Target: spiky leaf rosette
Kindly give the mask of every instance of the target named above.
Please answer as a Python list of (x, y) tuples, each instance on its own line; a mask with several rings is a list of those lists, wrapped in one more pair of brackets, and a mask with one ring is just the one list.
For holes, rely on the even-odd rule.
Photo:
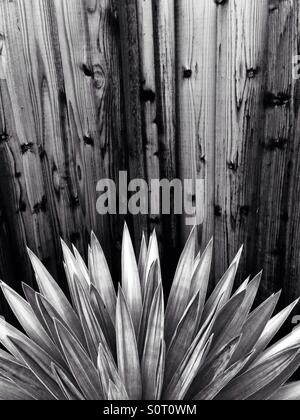
[(0, 319), (0, 341), (7, 351), (0, 350), (0, 399), (7, 400), (232, 400), (300, 399), (300, 385), (296, 383), (285, 385), (300, 365), (300, 328), (295, 329), (290, 335), (268, 348), (273, 339), (296, 306), (297, 301), (277, 315), (273, 316), (280, 294), (275, 294), (260, 306), (251, 312), (260, 283), (261, 275), (245, 283), (233, 294), (234, 281), (241, 255), (240, 251), (212, 294), (207, 298), (213, 247), (212, 240), (202, 255), (195, 256), (196, 242), (195, 229), (191, 234), (180, 259), (166, 308), (164, 299), (157, 239), (154, 232), (148, 245), (143, 237), (139, 260), (137, 264), (128, 229), (125, 225), (122, 252), (122, 284), (116, 292), (107, 262), (98, 240), (92, 235), (87, 267), (76, 249), (71, 250), (63, 243), (65, 267), (72, 304), (65, 296), (58, 285), (35, 255), (29, 251), (39, 289), (39, 293), (24, 284), (25, 300), (5, 284), (1, 284), (3, 293), (26, 334)]

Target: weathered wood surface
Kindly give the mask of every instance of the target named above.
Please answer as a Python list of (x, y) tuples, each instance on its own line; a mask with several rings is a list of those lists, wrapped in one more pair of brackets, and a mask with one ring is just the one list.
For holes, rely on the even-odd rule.
[[(14, 247), (25, 258), (25, 244), (34, 249), (56, 275), (60, 259), (60, 236), (84, 251), (92, 228), (97, 232), (109, 252), (112, 236), (116, 240), (116, 222), (109, 222), (96, 213), (96, 184), (99, 179), (113, 176), (123, 163), (122, 133), (119, 64), (119, 48), (115, 41), (117, 31), (111, 2), (57, 1), (53, 2), (25, 0), (10, 2), (5, 0), (0, 2), (2, 43), (1, 70), (1, 99), (2, 119), (1, 164), (1, 193), (4, 198), (4, 206), (13, 234)], [(30, 278), (31, 270), (28, 266), (25, 278)]]
[(81, 252), (86, 252), (90, 231), (96, 230), (117, 273), (123, 222), (125, 217), (132, 228), (136, 245), (144, 230), (148, 234), (155, 227), (158, 232), (167, 277), (171, 277), (181, 244), (189, 231), (182, 218), (174, 216), (99, 216), (96, 210), (96, 182), (104, 177), (118, 180), (119, 171), (128, 169), (130, 178), (155, 179), (191, 178), (205, 180), (202, 194), (204, 222), (199, 229), (199, 244), (202, 249), (211, 236), (215, 236), (216, 247), (214, 271), (216, 279), (222, 274), (241, 245), (246, 244), (240, 272), (241, 279), (261, 269), (265, 270), (262, 297), (280, 288), (284, 288), (284, 302), (300, 294), (300, 272), (299, 109), (299, 81), (292, 78), (292, 59), (299, 51), (299, 6), (297, 0), (230, 0), (226, 1), (188, 0), (0, 0), (0, 261), (2, 278), (20, 289), (20, 281), (32, 282), (32, 273), (26, 254), (26, 245), (33, 249), (57, 277), (61, 277), (61, 254), (59, 236), (75, 244)]
[[(204, 221), (200, 238), (203, 247), (214, 234), (214, 192), (215, 176), (214, 172), (215, 152), (216, 88), (216, 64), (217, 6), (215, 2), (203, 2), (184, 0), (176, 1), (177, 43), (176, 47), (177, 57), (177, 107), (179, 170), (181, 179), (203, 179), (205, 187), (200, 199), (204, 204)], [(188, 237), (189, 229), (182, 222), (183, 237)], [(193, 201), (193, 196), (189, 199)], [(193, 195), (197, 194), (195, 190)]]
[(296, 297), (300, 294), (300, 284), (299, 277), (300, 273), (299, 210), (300, 201), (299, 178), (299, 148), (300, 144), (299, 103), (300, 81), (293, 78), (291, 58), (299, 53), (300, 32), (299, 27), (299, 2), (290, 0), (283, 2), (274, 2), (270, 5), (267, 78), (265, 93), (265, 125), (262, 146), (262, 158), (259, 224), (257, 247), (258, 264), (264, 268), (265, 294), (271, 289), (283, 289), (284, 300)]
[(259, 208), (258, 200), (260, 163), (263, 152), (259, 147), (263, 139), (264, 119), (264, 96), (266, 69), (266, 53), (267, 49), (269, 0), (251, 1), (241, 0), (226, 2), (218, 8), (217, 72), (216, 140), (215, 158), (215, 224), (216, 252), (216, 277), (220, 276), (241, 244), (245, 244), (245, 257), (242, 261), (241, 271), (245, 274), (253, 274), (253, 260), (257, 251), (256, 219)]

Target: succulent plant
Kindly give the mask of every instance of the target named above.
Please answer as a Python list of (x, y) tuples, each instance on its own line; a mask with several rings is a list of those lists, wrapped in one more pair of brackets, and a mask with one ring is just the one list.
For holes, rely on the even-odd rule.
[(207, 299), (213, 249), (213, 240), (202, 254), (196, 255), (196, 231), (192, 231), (180, 259), (166, 307), (162, 284), (158, 242), (154, 232), (148, 244), (143, 237), (138, 264), (127, 226), (125, 226), (122, 249), (122, 284), (116, 292), (107, 262), (99, 242), (93, 233), (88, 254), (88, 267), (76, 249), (71, 250), (63, 243), (64, 262), (72, 304), (37, 257), (29, 250), (29, 255), (35, 272), (39, 293), (23, 284), (26, 301), (7, 285), (0, 283), (5, 297), (26, 334), (9, 325), (5, 320), (0, 320), (0, 341), (7, 350), (0, 350), (0, 400), (182, 400), (231, 400), (300, 399), (300, 383), (286, 384), (300, 365), (300, 328), (295, 329), (285, 338), (274, 344), (270, 344), (297, 304), (295, 302), (277, 315), (273, 316), (280, 294), (275, 294), (251, 312), (260, 285), (261, 273), (252, 280), (248, 279), (237, 291), (233, 293), (234, 284), (242, 249), (212, 293)]

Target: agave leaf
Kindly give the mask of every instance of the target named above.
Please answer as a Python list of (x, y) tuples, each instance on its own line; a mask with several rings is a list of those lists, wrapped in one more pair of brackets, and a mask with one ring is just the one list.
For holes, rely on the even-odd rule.
[(160, 400), (162, 395), (163, 389), (164, 379), (165, 367), (166, 347), (164, 339), (161, 342), (160, 346), (159, 361), (157, 366), (156, 379), (156, 387), (155, 400)]
[(81, 343), (85, 342), (84, 334), (78, 317), (69, 302), (56, 282), (36, 256), (28, 249), (29, 256), (35, 272), (37, 281), (41, 294), (45, 296), (58, 313), (61, 319), (62, 317), (69, 327), (74, 333)]
[(146, 268), (147, 258), (148, 251), (147, 244), (145, 236), (145, 234), (143, 234), (142, 239), (140, 250), (139, 258), (138, 263), (138, 267), (139, 275), (141, 283), (142, 291), (143, 296), (144, 296), (143, 279)]
[(258, 291), (260, 286), (262, 277), (262, 273), (260, 273), (251, 281), (250, 281), (248, 285), (245, 289), (246, 293), (246, 300), (248, 304), (249, 308), (249, 313), (253, 305), (255, 300), (257, 296)]
[(156, 291), (158, 287), (161, 283), (161, 279), (158, 261), (157, 261), (152, 264), (151, 269), (149, 273), (145, 294), (143, 306), (142, 315), (139, 329), (138, 340), (138, 347), (141, 358), (143, 354), (147, 330), (148, 322), (153, 301), (154, 296)]
[(22, 343), (25, 349), (30, 348), (33, 354), (41, 353), (42, 356), (48, 361), (48, 365), (53, 362), (53, 363), (57, 363), (53, 357), (42, 349), (36, 343), (31, 340), (25, 335), (12, 326), (2, 319), (0, 317), (0, 342), (15, 358), (21, 365), (28, 364), (24, 360), (23, 354), (19, 352), (15, 345), (12, 343), (12, 339), (17, 340)]
[(76, 261), (78, 269), (82, 274), (89, 287), (91, 283), (89, 273), (87, 266), (84, 261), (82, 257), (77, 249), (73, 244), (72, 246), (73, 250)]
[[(259, 307), (251, 314), (246, 322), (243, 327), (242, 332), (242, 336), (238, 347), (231, 361), (232, 365), (239, 360), (247, 354), (249, 354), (253, 349), (257, 350), (256, 344), (274, 311), (278, 302), (279, 295), (272, 296)], [(255, 357), (257, 353), (253, 353), (253, 357)]]
[(46, 324), (38, 306), (37, 299), (36, 301), (36, 296), (37, 292), (25, 283), (22, 283), (22, 287), (26, 300), (29, 304), (38, 320), (50, 337), (51, 337), (51, 333), (48, 328), (47, 324)]
[[(65, 322), (60, 316), (55, 309), (46, 298), (42, 295), (38, 293), (36, 293), (35, 298), (37, 303), (38, 309), (43, 319), (44, 324), (46, 324), (47, 328), (47, 329), (53, 340), (56, 344), (56, 345), (60, 350), (60, 342), (58, 338), (54, 322), (55, 319), (59, 319), (64, 325), (65, 327), (69, 329), (69, 328)], [(86, 344), (84, 341), (84, 345), (86, 346)]]
[(197, 321), (197, 314), (199, 303), (200, 295), (200, 291), (194, 298), (190, 303), (183, 316), (177, 328), (169, 348), (167, 352), (166, 360), (165, 375), (165, 382), (169, 383), (172, 378), (174, 372), (182, 361), (187, 351), (191, 345), (193, 340)]
[(148, 327), (146, 336), (141, 368), (142, 373), (143, 395), (143, 400), (155, 400), (157, 391), (157, 375), (159, 372), (159, 368), (161, 353), (161, 344), (164, 338), (164, 299), (162, 285), (159, 285), (155, 294), (149, 317)]
[(91, 242), (90, 265), (89, 270), (90, 268), (91, 281), (97, 289), (105, 304), (112, 321), (114, 323), (115, 318), (116, 302), (116, 293), (109, 268), (102, 248), (99, 242), (94, 233), (92, 233)]
[[(213, 340), (212, 330), (218, 313), (218, 306), (214, 307), (214, 312), (211, 313), (206, 321), (200, 329), (193, 341), (191, 345), (185, 355), (184, 359), (180, 365), (179, 369), (175, 370), (176, 373), (172, 379), (173, 383), (176, 375), (180, 375), (181, 370), (184, 365), (185, 361), (197, 346), (200, 341), (204, 343), (209, 341), (209, 336), (211, 338), (209, 347), (208, 348), (208, 354), (211, 347), (211, 343)], [(167, 376), (165, 374), (164, 388), (170, 387)], [(203, 359), (204, 364), (207, 358), (207, 357), (207, 353)], [(190, 387), (186, 388), (186, 393), (188, 393)], [(195, 379), (198, 373), (197, 372), (194, 379)], [(202, 368), (200, 364), (199, 369)]]
[(95, 287), (91, 283), (90, 292), (90, 303), (99, 324), (100, 325), (105, 338), (110, 347), (112, 353), (116, 357), (116, 338), (115, 326), (111, 319), (106, 307), (99, 293)]
[(109, 385), (111, 378), (112, 377), (116, 374), (117, 370), (117, 368), (113, 366), (113, 368), (111, 369), (107, 356), (104, 349), (103, 349), (100, 344), (99, 348), (97, 364), (98, 370), (98, 374), (101, 386), (101, 391), (105, 400), (108, 399)]
[(3, 378), (0, 377), (0, 400), (3, 401), (31, 401), (35, 399), (31, 397), (27, 394), (27, 393), (22, 390), (16, 385), (12, 382), (7, 379)]
[[(184, 397), (188, 393), (189, 389), (198, 373), (199, 370), (204, 362), (209, 351), (213, 340), (213, 336), (211, 333), (215, 320), (218, 308), (215, 308), (215, 312), (211, 314), (196, 336), (188, 350), (185, 355), (183, 360), (175, 371), (175, 373), (170, 383), (167, 382), (167, 378), (165, 377), (164, 387), (166, 391), (170, 395), (174, 395), (178, 390), (182, 388), (182, 393), (184, 390)], [(184, 387), (182, 387), (182, 379), (184, 379), (184, 374), (187, 378), (186, 372), (190, 362), (192, 362), (192, 355), (197, 355), (197, 351), (201, 353), (202, 349), (206, 348), (206, 343), (210, 343), (205, 351), (205, 355), (203, 352), (202, 358), (198, 357), (199, 365), (193, 371), (194, 376), (193, 379), (189, 373), (188, 378), (192, 382), (188, 383), (186, 382)]]
[(290, 349), (297, 347), (300, 347), (300, 327), (295, 328), (291, 333), (275, 344), (269, 348), (255, 360), (252, 367), (261, 364), (269, 359), (275, 355), (285, 350)]
[(203, 254), (196, 259), (194, 271), (192, 277), (190, 292), (190, 297), (189, 295), (190, 301), (201, 289), (201, 297), (203, 300), (203, 306), (205, 301), (210, 277), (212, 261), (213, 253), (213, 246), (214, 242), (212, 238)]
[(74, 384), (63, 371), (54, 365), (52, 365), (52, 369), (55, 379), (64, 395), (65, 395), (66, 399), (72, 401), (82, 401), (85, 399), (84, 398), (82, 394)]
[(294, 360), (299, 350), (294, 348), (282, 352), (271, 357), (267, 360), (233, 380), (228, 386), (223, 389), (217, 397), (218, 400), (246, 400), (255, 395), (261, 390), (269, 385), (275, 378), (283, 373)]
[(270, 400), (277, 401), (294, 401), (299, 400), (300, 402), (300, 382), (296, 382), (287, 385), (279, 389), (270, 399)]
[(122, 285), (126, 299), (127, 304), (129, 309), (136, 334), (137, 336), (139, 328), (142, 312), (142, 293), (137, 264), (133, 247), (131, 239), (127, 225), (125, 225), (124, 230), (123, 236), (122, 251)]
[[(226, 304), (220, 312), (220, 314), (216, 322), (213, 330), (215, 337), (215, 341), (212, 346), (212, 354), (215, 353), (237, 336), (241, 335), (243, 328), (255, 299), (259, 286), (261, 277), (257, 276), (247, 287), (246, 290), (238, 295), (234, 295), (232, 299)], [(242, 355), (248, 354), (247, 352)]]
[(262, 356), (262, 353), (273, 339), (295, 308), (299, 302), (299, 299), (293, 303), (271, 319), (266, 326), (255, 347), (256, 351), (249, 364), (255, 363), (256, 359)]
[(119, 392), (122, 392), (123, 398), (124, 400), (128, 400), (128, 396), (123, 383), (122, 382), (116, 365), (111, 353), (110, 353), (100, 344), (99, 348), (98, 357), (98, 371), (99, 377), (103, 392), (103, 394), (108, 400), (109, 391), (109, 387), (110, 381), (118, 388)]
[(25, 367), (25, 363), (20, 362), (20, 361), (11, 354), (4, 350), (1, 350), (0, 348), (0, 357), (4, 360), (13, 363), (17, 363), (21, 366)]
[(247, 363), (249, 359), (249, 354), (247, 357), (233, 365), (222, 373), (215, 379), (204, 389), (193, 399), (198, 401), (203, 400), (209, 401), (213, 400), (226, 385), (231, 382), (233, 378), (235, 378), (244, 367)]
[(173, 283), (169, 297), (166, 311), (165, 320), (166, 329), (165, 332), (166, 343), (168, 347), (171, 341), (171, 340), (188, 304), (191, 286), (191, 283), (193, 271), (193, 266), (195, 257), (196, 235), (196, 228), (194, 228), (191, 233), (180, 259)]
[(6, 353), (0, 350), (0, 375), (8, 379), (29, 395), (32, 398), (36, 400), (52, 400), (54, 399), (53, 395), (49, 392), (47, 390), (27, 367), (21, 364), (15, 359), (11, 357)]
[(116, 319), (116, 329), (117, 351), (118, 364), (120, 377), (125, 386), (128, 395), (131, 400), (140, 400), (142, 396), (142, 383), (141, 378), (139, 356), (133, 322), (125, 297), (121, 288), (119, 288), (119, 292), (117, 304)]
[(169, 401), (172, 400), (182, 400), (184, 399), (198, 372), (209, 351), (213, 339), (213, 335), (207, 342), (207, 336), (205, 335), (202, 339), (196, 340), (191, 347), (182, 363), (179, 367), (170, 383), (167, 388), (164, 394), (164, 399)]
[(96, 366), (98, 354), (99, 343), (103, 343), (107, 347), (108, 345), (105, 338), (103, 333), (91, 306), (90, 302), (87, 297), (85, 291), (82, 287), (81, 283), (75, 275), (74, 281), (75, 287), (75, 297), (77, 301), (78, 310), (81, 322), (85, 335), (91, 359)]
[(190, 295), (193, 299), (193, 293), (195, 294), (199, 293), (197, 316), (193, 338), (195, 338), (199, 329), (201, 325), (207, 294), (209, 282), (211, 265), (212, 261), (213, 251), (213, 240), (211, 240), (208, 246), (204, 252), (199, 258), (195, 264), (194, 275), (193, 273)]
[(156, 231), (154, 230), (150, 238), (149, 245), (146, 258), (145, 270), (142, 274), (141, 280), (143, 297), (145, 296), (146, 289), (147, 287), (147, 283), (149, 279), (149, 274), (152, 266), (154, 262), (158, 261), (158, 268), (160, 276), (161, 276), (160, 259), (159, 251), (159, 247), (157, 238)]
[(55, 319), (59, 320), (70, 333), (75, 336), (88, 353), (88, 348), (85, 338), (83, 343), (78, 339), (78, 332), (72, 330), (68, 324), (65, 321), (57, 312), (48, 300), (42, 295), (37, 293), (36, 298), (38, 305), (40, 311), (42, 315), (53, 340), (56, 344), (59, 349), (61, 349), (60, 342), (59, 337), (58, 339), (55, 323)]
[(81, 271), (80, 267), (75, 258), (73, 254), (69, 248), (63, 240), (61, 240), (62, 247), (64, 259), (64, 266), (66, 275), (68, 282), (70, 292), (73, 304), (73, 305), (78, 311), (75, 290), (74, 280), (75, 276), (85, 290), (86, 292), (89, 287), (84, 275)]
[(89, 357), (80, 343), (65, 327), (59, 320), (55, 320), (55, 324), (58, 336), (60, 340), (61, 348), (63, 349), (64, 355), (71, 371), (80, 389), (87, 400), (102, 400), (103, 398), (100, 392), (100, 385), (97, 371)]
[(64, 399), (64, 397), (60, 390), (60, 389), (53, 376), (51, 368), (51, 365), (55, 363), (44, 350), (39, 347), (29, 340), (20, 340), (15, 337), (8, 337), (12, 344), (20, 355), (28, 367), (34, 374), (41, 383), (53, 396), (56, 400)]
[(275, 375), (274, 371), (274, 379), (266, 386), (250, 397), (249, 400), (255, 400), (259, 401), (263, 400), (267, 400), (279, 389), (287, 382), (298, 369), (300, 366), (300, 352), (298, 347), (297, 351), (295, 358), (291, 362), (279, 375)]
[(243, 292), (244, 291), (246, 291), (250, 281), (251, 277), (249, 276), (241, 285), (237, 290), (235, 293), (235, 296)]
[(244, 323), (247, 316), (248, 307), (248, 303), (246, 299), (246, 292), (243, 292), (239, 295), (235, 296), (221, 309), (216, 318), (212, 331), (214, 335), (214, 339), (209, 357), (209, 361), (211, 361), (221, 349), (223, 347), (230, 342), (235, 338), (240, 335)]
[(28, 303), (20, 296), (13, 290), (8, 286), (3, 283), (0, 283), (4, 295), (13, 312), (20, 323), (29, 337), (37, 344), (43, 349), (50, 354), (58, 363), (62, 364), (63, 360), (59, 352), (53, 342), (50, 338), (34, 313), (32, 309)]
[(28, 340), (28, 337), (9, 324), (3, 319), (0, 316), (0, 342), (2, 345), (19, 363), (24, 364), (24, 362), (22, 358), (15, 348), (12, 344), (8, 337), (11, 336), (18, 337), (19, 339)]
[(204, 390), (225, 372), (238, 345), (240, 341), (241, 337), (236, 337), (231, 342), (221, 349), (219, 353), (208, 363), (205, 361), (195, 379), (187, 396), (189, 400), (193, 398), (199, 391), (200, 389)]
[(124, 395), (123, 390), (120, 390), (116, 384), (111, 381), (109, 381), (108, 400), (111, 401), (125, 401), (129, 399), (127, 398), (125, 398)]
[[(202, 323), (204, 323), (210, 314), (214, 309), (216, 305), (224, 306), (228, 301), (232, 293), (234, 283), (240, 260), (243, 251), (243, 247), (242, 247), (233, 261), (231, 265), (218, 284), (212, 294), (209, 298), (205, 306), (203, 314)], [(219, 300), (222, 295), (222, 301)]]
[(143, 235), (138, 265), (128, 229), (125, 225), (122, 248), (122, 286), (117, 297), (109, 269), (102, 249), (94, 234), (88, 251), (89, 269), (75, 247), (71, 250), (62, 242), (66, 272), (74, 308), (52, 277), (33, 253), (29, 253), (35, 271), (40, 293), (36, 292), (28, 286), (23, 286), (28, 303), (10, 288), (0, 282), (6, 298), (30, 338), (0, 319), (0, 340), (10, 353), (0, 350), (0, 399), (25, 399), (112, 400), (165, 399), (169, 400), (194, 399), (266, 400), (299, 398), (299, 384), (289, 387), (282, 387), (300, 365), (300, 326), (283, 339), (265, 350), (298, 302), (290, 306), (270, 320), (279, 298), (279, 294), (273, 296), (250, 314), (260, 283), (261, 273), (250, 282), (249, 277), (232, 296), (234, 282), (242, 248), (206, 303), (213, 245), (212, 240), (203, 254), (199, 253), (195, 259), (196, 227), (191, 233), (178, 265), (164, 320), (164, 303), (157, 237), (155, 231), (150, 237), (149, 248)]

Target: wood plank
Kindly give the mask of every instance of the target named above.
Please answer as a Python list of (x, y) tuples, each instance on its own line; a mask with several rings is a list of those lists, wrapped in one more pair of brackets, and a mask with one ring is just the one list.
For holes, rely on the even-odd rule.
[(72, 157), (71, 166), (72, 174), (71, 178), (74, 190), (74, 205), (79, 207), (84, 219), (85, 236), (84, 238), (86, 243), (92, 229), (101, 234), (106, 249), (108, 249), (108, 235), (107, 230), (108, 224), (97, 214), (96, 207), (97, 194), (96, 187), (98, 180), (105, 178), (105, 172), (102, 156), (105, 152), (105, 145), (99, 132), (98, 115), (96, 104), (94, 86), (91, 70), (91, 55), (85, 5), (83, 1), (79, 0), (73, 1), (67, 0), (63, 2), (55, 0), (54, 4), (57, 23), (58, 37), (67, 105), (70, 127), (70, 147), (69, 152)]
[(57, 277), (61, 275), (61, 253), (59, 237), (75, 244), (81, 252), (86, 252), (91, 230), (95, 230), (107, 251), (120, 242), (123, 222), (117, 223), (116, 218), (100, 217), (96, 211), (96, 184), (102, 178), (117, 178), (119, 167), (125, 166), (124, 150), (121, 136), (122, 132), (119, 43), (115, 12), (113, 2), (108, 0), (60, 2), (22, 0), (13, 3), (6, 0), (0, 4), (1, 43), (2, 49), (0, 72), (2, 120), (1, 156), (1, 189), (5, 197), (5, 208), (14, 237), (14, 248), (19, 250), (25, 272), (24, 279), (30, 279), (32, 274), (25, 250), (25, 243), (34, 250)]
[[(120, 41), (117, 12), (114, 0), (89, 0), (84, 2), (87, 18), (87, 23), (91, 72), (99, 132), (99, 141), (101, 152), (101, 177), (114, 180), (117, 186), (119, 185), (119, 171), (126, 170), (127, 158), (127, 149), (124, 145), (124, 111), (122, 103), (123, 99), (121, 76)], [(106, 237), (109, 242), (107, 247), (112, 259), (113, 267), (119, 267), (121, 243), (124, 221), (124, 215), (108, 215), (103, 218), (107, 229)], [(98, 237), (103, 241), (104, 232), (98, 231)]]
[(269, 43), (267, 83), (265, 100), (266, 112), (266, 120), (262, 148), (263, 158), (262, 163), (258, 249), (258, 265), (264, 267), (264, 296), (275, 290), (283, 289), (283, 296), (282, 303), (286, 304), (299, 296), (300, 291), (299, 280), (299, 240), (300, 230), (299, 217), (300, 213), (299, 188), (299, 105), (298, 99), (300, 84), (299, 80), (293, 80), (293, 69), (292, 62), (293, 56), (298, 54), (299, 39), (299, 3), (294, 1), (276, 2), (271, 3), (269, 19)]
[(253, 269), (253, 258), (257, 251), (257, 238), (255, 228), (256, 214), (259, 209), (257, 193), (260, 181), (260, 152), (259, 145), (262, 140), (264, 117), (263, 96), (264, 86), (269, 4), (268, 0), (238, 1), (231, 0), (219, 3), (218, 10), (217, 80), (216, 143), (216, 164), (215, 169), (216, 183), (215, 206), (215, 231), (216, 245), (215, 270), (217, 280), (223, 274), (241, 245), (246, 244), (241, 266), (241, 274), (248, 275)]
[[(125, 0), (121, 2), (117, 1), (117, 8), (120, 32), (120, 40), (122, 60), (122, 76), (125, 108), (126, 128), (126, 142), (123, 146), (128, 148), (128, 165), (129, 177), (131, 180), (136, 179), (141, 179), (146, 180), (146, 170), (145, 153), (143, 141), (143, 126), (141, 96), (141, 65), (139, 41), (139, 30), (137, 0)], [(143, 232), (148, 233), (148, 216), (144, 215), (135, 216), (131, 219), (134, 231), (134, 236), (135, 244), (139, 245)]]
[[(175, 41), (175, 4), (174, 0), (169, 0), (163, 1), (157, 0), (153, 0), (153, 20), (154, 32), (156, 84), (157, 100), (157, 109), (156, 120), (158, 135), (160, 174), (161, 178), (171, 181), (178, 178), (177, 162), (176, 137), (176, 59), (175, 52), (176, 48)], [(160, 242), (162, 245), (162, 257), (167, 262), (164, 277), (167, 282), (171, 282), (179, 250), (178, 217), (174, 215), (174, 205), (172, 201), (171, 206), (171, 215), (162, 215), (162, 233), (160, 237)]]
[[(138, 0), (137, 4), (139, 39), (140, 68), (141, 89), (140, 93), (143, 131), (143, 140), (145, 151), (145, 156), (146, 174), (150, 193), (149, 196), (149, 203), (151, 203), (151, 180), (156, 180), (160, 179), (160, 162), (157, 117), (158, 107), (158, 95), (156, 81), (155, 55), (154, 32), (154, 21), (152, 0)], [(149, 213), (149, 226), (150, 230), (156, 229), (158, 236), (161, 237), (162, 227), (161, 214), (153, 214)]]
[[(141, 62), (139, 40), (140, 29), (139, 28), (137, 0), (125, 0), (123, 3), (117, 2), (117, 6), (120, 29), (120, 38), (122, 57), (122, 76), (125, 108), (126, 128), (126, 146), (128, 149), (128, 167), (130, 179), (142, 179), (146, 180), (146, 172), (145, 151), (143, 143), (143, 126), (141, 96)], [(142, 233), (148, 234), (148, 216), (135, 216), (132, 222), (134, 230), (134, 237), (136, 246), (140, 242)]]
[[(216, 37), (217, 31), (216, 20), (217, 6), (215, 2), (181, 0), (176, 2), (176, 22), (177, 96), (178, 147), (179, 165), (179, 171), (181, 179), (203, 180), (203, 187), (196, 200), (196, 186), (194, 185), (193, 193), (187, 197), (191, 206), (198, 202), (202, 209), (198, 222), (202, 221), (202, 231), (199, 238), (202, 248), (206, 245), (214, 230), (214, 163), (215, 159), (214, 152), (215, 134), (216, 50)], [(183, 238), (185, 240), (190, 230), (183, 219), (181, 223)]]
[(25, 249), (25, 244), (34, 249), (53, 271), (56, 272), (56, 252), (55, 245), (58, 241), (53, 232), (53, 226), (49, 221), (49, 210), (42, 173), (42, 168), (39, 151), (39, 144), (42, 132), (41, 119), (41, 92), (39, 82), (37, 52), (34, 32), (31, 27), (34, 21), (31, 15), (31, 2), (11, 2), (4, 0), (0, 5), (0, 30), (3, 42), (1, 60), (1, 108), (3, 113), (2, 122), (2, 131), (4, 135), (1, 147), (1, 173), (0, 178), (2, 194), (6, 197), (5, 204), (5, 211), (9, 219), (16, 254), (20, 256), (26, 275), (23, 280), (30, 280), (31, 273)]

